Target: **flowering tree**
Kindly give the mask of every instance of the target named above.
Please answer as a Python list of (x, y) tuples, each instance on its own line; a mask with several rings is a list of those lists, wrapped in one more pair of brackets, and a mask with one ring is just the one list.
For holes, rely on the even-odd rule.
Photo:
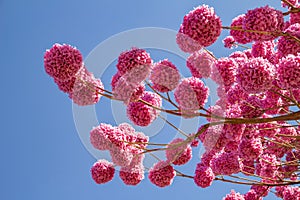
[[(220, 181), (251, 186), (249, 191), (243, 195), (232, 190), (223, 200), (252, 200), (262, 199), (271, 192), (280, 198), (287, 200), (300, 200), (299, 180), (300, 168), (300, 57), (300, 5), (297, 0), (282, 0), (282, 6), (288, 11), (284, 12), (268, 6), (256, 8), (234, 18), (230, 26), (223, 26), (220, 19), (211, 7), (203, 4), (186, 14), (177, 34), (176, 41), (181, 50), (190, 54), (186, 61), (186, 65), (193, 76), (182, 79), (175, 64), (167, 59), (154, 62), (146, 50), (135, 47), (120, 53), (117, 64), (117, 73), (111, 78), (111, 91), (104, 89), (103, 83), (87, 70), (79, 50), (67, 44), (54, 44), (52, 48), (46, 51), (44, 57), (45, 72), (52, 77), (60, 90), (68, 94), (75, 104), (83, 106), (96, 104), (102, 96), (114, 100), (123, 102), (126, 108), (128, 118), (137, 126), (148, 126), (163, 112), (175, 116), (187, 118), (202, 118), (207, 121), (192, 133), (186, 133), (162, 117), (168, 124), (183, 136), (161, 144), (151, 142), (145, 134), (137, 131), (128, 122), (115, 126), (103, 123), (90, 129), (90, 141), (94, 148), (100, 151), (110, 151), (111, 161), (100, 159), (91, 167), (91, 175), (96, 183), (101, 184), (111, 181), (115, 173), (115, 167), (119, 167), (119, 176), (126, 185), (138, 185), (144, 177), (145, 167), (143, 163), (145, 155), (157, 151), (165, 151), (165, 160), (156, 157), (157, 161), (149, 170), (148, 179), (159, 188), (171, 185), (175, 175), (192, 179), (196, 185), (203, 188), (208, 187), (215, 181)], [(227, 57), (217, 58), (206, 48), (215, 42), (225, 28), (231, 33), (223, 41), (225, 47), (232, 48), (239, 46), (246, 49), (243, 51), (236, 51)], [(175, 166), (188, 164), (192, 157), (192, 148), (197, 148), (200, 142), (206, 150), (193, 170), (195, 174), (187, 174), (178, 170)], [(218, 86), (217, 92), (219, 98), (213, 106), (206, 106), (210, 91), (202, 79), (211, 78)], [(167, 109), (162, 106), (163, 102), (169, 103), (174, 109)], [(289, 16), (289, 20), (285, 21), (283, 16)]]

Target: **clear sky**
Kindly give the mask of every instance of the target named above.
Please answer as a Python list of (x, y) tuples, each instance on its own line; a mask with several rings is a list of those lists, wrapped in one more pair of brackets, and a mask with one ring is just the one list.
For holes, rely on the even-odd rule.
[[(73, 0), (29, 0), (25, 1), (9, 0), (0, 0), (0, 63), (3, 75), (0, 80), (2, 93), (1, 98), (1, 116), (2, 136), (0, 148), (1, 162), (0, 166), (1, 176), (0, 199), (11, 200), (62, 200), (71, 199), (75, 200), (88, 199), (151, 199), (206, 199), (217, 200), (229, 193), (232, 187), (243, 194), (248, 188), (229, 184), (214, 182), (212, 187), (205, 189), (196, 187), (192, 180), (176, 177), (172, 186), (161, 189), (151, 184), (147, 178), (136, 187), (125, 186), (117, 175), (110, 183), (103, 185), (96, 185), (90, 177), (90, 168), (96, 160), (87, 150), (80, 139), (73, 120), (72, 103), (65, 94), (59, 91), (57, 87), (44, 71), (43, 64), (43, 55), (46, 49), (51, 47), (55, 43), (68, 43), (77, 47), (85, 57), (100, 43), (111, 36), (118, 33), (135, 28), (148, 27), (158, 27), (171, 29), (177, 31), (184, 15), (198, 5), (207, 4), (214, 7), (216, 12), (221, 18), (224, 25), (230, 25), (232, 18), (255, 7), (268, 4), (280, 8), (279, 0), (262, 1), (258, 0), (217, 0), (213, 1), (189, 0), (155, 0), (149, 1), (139, 0), (89, 0), (85, 1)], [(229, 32), (224, 31), (216, 44), (209, 48), (218, 57), (225, 56), (232, 52), (222, 47), (221, 41)], [(99, 120), (109, 123), (115, 123), (110, 114), (110, 108), (97, 107), (97, 113)], [(196, 163), (198, 158), (196, 151), (194, 157)], [(271, 194), (269, 199), (275, 198)], [(158, 55), (159, 51), (152, 54)]]

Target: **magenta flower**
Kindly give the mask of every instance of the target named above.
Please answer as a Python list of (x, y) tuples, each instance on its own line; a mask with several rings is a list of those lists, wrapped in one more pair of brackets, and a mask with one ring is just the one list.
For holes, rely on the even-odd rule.
[(232, 48), (236, 46), (235, 44), (235, 40), (233, 36), (228, 36), (223, 39), (224, 47), (227, 48), (231, 49)]
[(143, 83), (135, 83), (127, 82), (123, 75), (122, 77), (118, 71), (112, 78), (111, 84), (114, 97), (119, 100), (121, 100), (127, 105), (129, 102), (138, 100), (145, 90), (145, 87)]
[(195, 182), (197, 186), (204, 188), (209, 187), (212, 183), (215, 177), (215, 176), (211, 168), (200, 163), (198, 163), (196, 168), (194, 178), (194, 182)]
[(165, 187), (171, 185), (176, 174), (176, 173), (173, 167), (166, 162), (165, 161), (161, 161), (157, 163), (153, 165), (153, 166), (149, 171), (148, 179), (154, 184), (159, 187)]
[(93, 74), (89, 72), (84, 68), (83, 69), (80, 73), (79, 72), (76, 76), (76, 80), (74, 84), (73, 90), (69, 93), (69, 97), (73, 100), (73, 102), (80, 106), (92, 105), (97, 103), (99, 101), (104, 88), (103, 84), (100, 79), (96, 79)]
[(105, 160), (99, 160), (92, 166), (91, 170), (91, 174), (94, 181), (98, 184), (103, 184), (108, 182), (112, 180), (114, 176), (115, 170), (113, 164)]
[[(297, 55), (300, 51), (300, 43), (294, 39), (288, 36), (280, 36), (278, 40), (278, 44), (277, 49), (278, 47), (278, 52), (281, 58), (282, 57), (286, 56), (289, 54)], [(286, 33), (299, 39), (300, 37), (300, 22), (299, 22), (289, 26), (285, 31)]]
[(144, 178), (144, 170), (142, 166), (137, 165), (133, 167), (123, 167), (120, 169), (119, 176), (126, 185), (134, 185), (132, 186), (139, 184)]
[(243, 22), (245, 18), (245, 15), (243, 14), (238, 16), (233, 19), (231, 25), (232, 29), (230, 30), (230, 34), (234, 39), (237, 43), (243, 44), (247, 44), (247, 43), (251, 42), (251, 40), (245, 36), (245, 31), (243, 29)]
[(166, 59), (156, 63), (155, 63), (151, 72), (150, 79), (153, 84), (153, 88), (158, 91), (161, 92), (166, 92), (174, 90), (177, 86), (179, 84), (180, 76), (179, 72), (175, 65)]
[(187, 111), (192, 112), (197, 110), (204, 106), (204, 105), (207, 101), (209, 90), (200, 79), (193, 77), (189, 77), (191, 78), (186, 78), (182, 79), (181, 83), (179, 84), (175, 90), (174, 94), (176, 102), (178, 103), (180, 108), (184, 111)]
[(146, 78), (150, 73), (150, 69), (151, 71), (153, 61), (152, 60), (149, 54), (143, 49), (135, 48), (130, 49), (132, 50), (125, 51), (120, 54), (118, 58), (117, 68), (121, 76), (125, 76), (124, 77), (127, 82), (134, 83), (138, 83), (146, 79)]
[(268, 60), (267, 60), (260, 57), (256, 58), (253, 58), (248, 60), (244, 65), (239, 67), (237, 71), (237, 81), (244, 90), (248, 93), (258, 93), (263, 92), (271, 88), (275, 79), (275, 66), (271, 64)]
[(169, 143), (165, 152), (166, 154), (167, 162), (169, 162), (175, 165), (183, 165), (190, 161), (192, 157), (192, 151), (191, 146), (186, 143), (185, 142), (182, 138), (176, 138)]
[(252, 10), (248, 10), (243, 21), (243, 29), (248, 30), (250, 30), (244, 33), (246, 37), (250, 39), (252, 41), (263, 41), (272, 40), (279, 36), (277, 35), (282, 32), (284, 27), (284, 22), (283, 13), (271, 7), (267, 6), (264, 7), (256, 8)]
[(210, 77), (211, 73), (211, 69), (214, 64), (214, 58), (206, 51), (196, 51), (189, 56), (186, 62), (186, 64), (190, 71), (192, 75), (193, 76), (197, 78), (206, 78)]
[(230, 153), (228, 153), (225, 152), (218, 155), (214, 158), (212, 160), (212, 169), (215, 175), (229, 175), (237, 173), (242, 169), (242, 163), (239, 159), (238, 155), (234, 152)]
[(296, 56), (290, 54), (280, 60), (277, 68), (277, 72), (280, 86), (285, 89), (300, 89), (300, 54), (299, 54)]
[[(127, 108), (127, 115), (130, 120), (135, 124), (139, 126), (147, 126), (153, 122), (155, 120), (159, 113), (159, 111), (154, 108), (144, 104), (145, 103), (139, 102), (130, 102)], [(161, 97), (154, 93), (146, 91), (141, 97), (142, 100), (156, 107), (160, 108), (162, 104), (162, 102)]]
[(55, 79), (59, 81), (66, 81), (70, 79), (75, 76), (75, 75), (78, 71), (83, 65), (83, 59), (81, 54), (79, 50), (76, 49), (76, 48), (66, 44), (60, 45), (62, 44), (54, 44), (52, 48), (46, 51), (44, 55), (44, 65), (46, 73), (48, 74)]
[(211, 78), (218, 84), (225, 87), (225, 91), (226, 90), (236, 81), (236, 71), (238, 67), (237, 63), (233, 59), (225, 57), (223, 58), (221, 58), (216, 61), (213, 70), (212, 68), (212, 73)]
[(223, 199), (224, 200), (245, 200), (245, 198), (239, 193), (237, 193), (233, 190), (231, 190), (231, 193), (226, 195)]
[(205, 47), (209, 46), (215, 42), (219, 36), (221, 32), (221, 21), (219, 17), (215, 14), (214, 9), (209, 7), (206, 5), (202, 5), (189, 12), (184, 18), (180, 29), (179, 32), (186, 35), (194, 40), (200, 45)]

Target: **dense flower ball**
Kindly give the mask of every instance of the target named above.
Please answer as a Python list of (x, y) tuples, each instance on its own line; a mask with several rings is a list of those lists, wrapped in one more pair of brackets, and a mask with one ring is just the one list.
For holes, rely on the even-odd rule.
[(129, 167), (123, 167), (120, 169), (119, 176), (126, 185), (136, 185), (140, 183), (144, 178), (144, 171), (143, 166), (139, 165), (135, 165), (137, 166)]
[(91, 174), (94, 181), (98, 184), (103, 184), (108, 182), (112, 180), (114, 176), (115, 170), (115, 169), (112, 163), (111, 163), (106, 160), (99, 160), (92, 166), (91, 170)]
[(287, 54), (291, 54), (298, 55), (296, 54), (300, 52), (300, 45), (299, 41), (300, 37), (300, 22), (298, 22), (288, 27), (285, 31), (288, 34), (294, 37), (298, 38), (298, 42), (296, 39), (292, 38), (289, 36), (281, 36), (278, 40), (278, 44), (277, 49), (278, 47), (278, 52), (281, 58), (282, 57), (289, 55)]
[(200, 79), (193, 77), (189, 77), (191, 78), (186, 78), (182, 79), (181, 83), (176, 88), (174, 93), (175, 99), (181, 109), (192, 112), (197, 110), (204, 106), (204, 105), (207, 101), (209, 90)]
[(108, 150), (110, 149), (112, 144), (108, 138), (108, 135), (110, 135), (114, 134), (115, 129), (111, 125), (102, 123), (98, 126), (93, 128), (90, 132), (90, 141), (94, 148), (98, 149), (99, 150)]
[[(290, 23), (293, 24), (300, 23), (300, 12), (296, 12), (294, 13), (290, 13)], [(296, 8), (300, 9), (300, 4), (299, 4), (295, 6)]]
[(284, 27), (284, 22), (283, 13), (273, 8), (268, 6), (263, 6), (265, 7), (256, 8), (252, 10), (248, 10), (243, 21), (243, 29), (248, 30), (252, 30), (250, 31), (245, 32), (245, 36), (253, 41), (264, 41), (271, 40), (276, 38), (278, 33), (281, 33)]
[(184, 52), (191, 53), (201, 50), (203, 47), (203, 46), (199, 44), (200, 43), (193, 39), (189, 36), (183, 33), (182, 32), (183, 27), (181, 24), (179, 31), (176, 36), (176, 42), (181, 50)]
[(238, 67), (237, 63), (232, 59), (230, 58), (225, 57), (218, 59), (215, 63), (214, 68), (213, 68), (211, 77), (216, 83), (225, 87), (225, 89), (229, 88), (236, 80), (236, 70)]
[(243, 196), (245, 200), (262, 200), (262, 197), (259, 197), (256, 192), (252, 189), (250, 190), (245, 194)]
[(167, 161), (175, 165), (182, 165), (187, 163), (192, 157), (192, 150), (190, 145), (186, 144), (184, 140), (181, 138), (176, 138), (169, 143), (165, 152), (166, 154)]
[(239, 145), (239, 157), (245, 160), (253, 160), (259, 157), (263, 152), (263, 148), (262, 143), (260, 138), (254, 138), (246, 139), (244, 138)]
[(215, 176), (211, 168), (202, 164), (203, 163), (198, 163), (196, 168), (194, 178), (194, 182), (195, 182), (197, 186), (204, 188), (209, 187), (212, 183), (215, 177)]
[(224, 200), (245, 200), (245, 198), (239, 193), (237, 193), (233, 190), (231, 190), (231, 193), (226, 195), (223, 199)]
[(174, 90), (178, 84), (180, 79), (180, 75), (178, 70), (175, 65), (166, 59), (156, 63), (155, 63), (151, 72), (150, 79), (153, 84), (153, 88), (158, 91), (161, 92), (166, 92)]
[[(130, 120), (136, 125), (141, 126), (147, 126), (155, 120), (159, 113), (159, 111), (141, 102), (130, 102), (127, 108), (127, 115)], [(158, 95), (154, 93), (146, 91), (141, 97), (142, 100), (156, 107), (161, 107), (162, 103), (161, 97)]]
[(227, 36), (227, 37), (223, 39), (224, 47), (227, 48), (232, 49), (230, 48), (237, 46), (235, 45), (235, 41), (233, 37), (234, 36)]
[(263, 113), (262, 107), (263, 103), (263, 101), (260, 97), (252, 95), (250, 96), (248, 96), (248, 98), (246, 100), (242, 101), (240, 107), (242, 116), (245, 118), (255, 118), (261, 116)]
[(209, 7), (206, 5), (202, 5), (189, 12), (184, 18), (182, 24), (182, 26), (179, 31), (184, 34), (191, 38), (201, 45), (205, 47), (209, 46), (215, 42), (219, 36), (221, 32), (221, 21), (219, 17), (215, 14), (214, 9)]
[(256, 58), (253, 58), (248, 60), (244, 65), (239, 67), (237, 71), (237, 81), (244, 90), (249, 93), (258, 93), (263, 92), (271, 88), (273, 84), (272, 84), (275, 78), (275, 66), (271, 64), (268, 60), (267, 60), (260, 57)]
[(100, 79), (95, 78), (93, 74), (84, 69), (76, 77), (76, 79), (72, 92), (69, 93), (69, 97), (73, 100), (74, 103), (80, 106), (92, 105), (97, 103), (99, 101), (104, 88), (103, 84)]
[(278, 78), (279, 80), (279, 84), (282, 88), (287, 89), (300, 89), (300, 54), (297, 55), (299, 56), (295, 56), (291, 54), (287, 56), (282, 58), (279, 62), (277, 69)]
[(66, 44), (60, 45), (62, 44), (54, 44), (53, 47), (44, 54), (44, 65), (46, 73), (47, 73), (52, 77), (60, 81), (65, 81), (75, 76), (75, 75), (78, 71), (83, 65), (83, 59), (81, 54), (79, 50), (76, 49), (76, 48)]
[(128, 82), (134, 83), (136, 82), (140, 82), (146, 79), (146, 78), (150, 73), (150, 71), (152, 67), (152, 60), (149, 54), (143, 49), (135, 48), (130, 49), (132, 50), (125, 51), (120, 54), (118, 58), (117, 68), (120, 74), (120, 75), (124, 76), (125, 80)]
[[(296, 6), (298, 4), (298, 0), (288, 0), (288, 1), (291, 5)], [(291, 6), (283, 1), (281, 3), (283, 7), (289, 7)]]
[(148, 177), (150, 181), (154, 184), (159, 187), (163, 187), (171, 185), (176, 174), (176, 173), (173, 167), (166, 162), (165, 161), (161, 161), (157, 163), (149, 170), (149, 174)]
[(242, 169), (242, 164), (240, 161), (238, 156), (235, 152), (227, 153), (224, 152), (224, 153), (219, 154), (218, 156), (213, 159), (212, 160), (212, 169), (215, 175), (229, 175), (237, 173)]
[(211, 69), (214, 64), (214, 58), (206, 51), (196, 51), (188, 57), (186, 64), (190, 71), (192, 75), (193, 76), (199, 78), (206, 78), (210, 77), (211, 73)]
[(226, 94), (226, 98), (228, 102), (228, 103), (233, 104), (240, 103), (242, 101), (247, 99), (248, 95), (241, 87), (239, 84), (235, 84), (231, 86), (228, 90)]
[(266, 41), (260, 42), (258, 41), (253, 43), (251, 51), (253, 57), (261, 57), (265, 58), (269, 60), (272, 59), (272, 55), (275, 53), (274, 50), (275, 45), (274, 41)]
[(231, 25), (232, 29), (230, 30), (230, 34), (234, 39), (237, 43), (246, 44), (250, 42), (251, 42), (251, 40), (245, 36), (245, 31), (243, 31), (243, 22), (245, 18), (245, 15), (243, 14), (238, 16), (233, 19)]
[(145, 90), (145, 87), (143, 83), (133, 83), (126, 81), (126, 80), (123, 75), (122, 77), (118, 71), (112, 78), (111, 83), (113, 94), (116, 99), (121, 100), (127, 105), (130, 101), (134, 101), (138, 100)]

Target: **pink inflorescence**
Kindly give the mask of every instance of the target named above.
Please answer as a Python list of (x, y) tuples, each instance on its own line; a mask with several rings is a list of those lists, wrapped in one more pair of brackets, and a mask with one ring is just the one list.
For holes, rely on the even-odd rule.
[[(154, 108), (147, 105), (141, 102), (130, 102), (127, 108), (127, 115), (131, 121), (135, 124), (139, 126), (147, 126), (155, 120), (159, 113), (159, 111)], [(156, 94), (151, 92), (145, 91), (141, 97), (141, 101), (142, 100), (152, 105), (152, 106), (160, 108), (162, 105), (162, 100), (160, 96)]]
[(179, 32), (186, 35), (194, 40), (200, 45), (205, 47), (209, 46), (215, 42), (219, 36), (221, 32), (221, 21), (219, 17), (215, 14), (214, 9), (209, 7), (206, 5), (202, 5), (189, 12), (184, 18), (180, 29)]
[(96, 104), (99, 101), (104, 88), (103, 84), (100, 79), (95, 78), (93, 74), (89, 72), (84, 68), (80, 70), (80, 71), (76, 76), (76, 80), (74, 86), (72, 90), (69, 94), (69, 96), (73, 101), (75, 103), (78, 105), (83, 106)]
[(227, 48), (231, 49), (232, 48), (236, 46), (235, 44), (235, 40), (233, 36), (228, 36), (223, 39), (224, 47)]
[(83, 59), (81, 54), (79, 50), (76, 49), (76, 48), (66, 44), (60, 45), (62, 44), (54, 44), (53, 47), (44, 54), (44, 63), (45, 71), (52, 77), (56, 80), (61, 81), (65, 81), (75, 76), (75, 75), (83, 65)]
[(263, 101), (260, 97), (253, 95), (249, 96), (248, 97), (246, 100), (242, 101), (240, 107), (241, 111), (241, 115), (245, 118), (255, 118), (261, 116), (263, 113), (262, 107), (263, 103)]
[(204, 106), (204, 105), (207, 101), (208, 96), (209, 94), (209, 90), (199, 78), (193, 77), (189, 77), (191, 78), (186, 78), (182, 79), (181, 83), (179, 84), (175, 90), (174, 94), (176, 102), (180, 105), (178, 106), (185, 111), (189, 111), (192, 112), (197, 110)]
[(259, 195), (257, 195), (256, 191), (255, 191), (252, 189), (250, 190), (245, 194), (243, 196), (245, 200), (262, 200), (262, 196), (261, 198)]
[(277, 69), (277, 72), (280, 86), (285, 89), (300, 89), (300, 54), (299, 54), (296, 56), (290, 54), (280, 59)]
[(159, 187), (163, 187), (171, 185), (176, 174), (174, 168), (165, 161), (161, 161), (157, 163), (149, 170), (149, 174), (148, 177), (150, 181), (154, 184)]
[(254, 41), (264, 41), (271, 40), (275, 39), (278, 35), (278, 33), (281, 33), (284, 27), (284, 22), (283, 13), (273, 8), (268, 6), (263, 6), (265, 7), (256, 8), (252, 10), (248, 10), (243, 21), (243, 29), (248, 30), (250, 30), (245, 32), (245, 36), (251, 40)]
[(125, 51), (120, 54), (118, 58), (117, 68), (121, 76), (125, 76), (124, 77), (127, 82), (135, 83), (138, 83), (146, 79), (146, 78), (150, 73), (152, 66), (153, 61), (152, 60), (149, 54), (143, 49), (135, 48), (130, 49), (132, 50)]
[(213, 159), (212, 160), (212, 169), (215, 175), (229, 175), (237, 173), (242, 169), (242, 163), (239, 159), (238, 154), (237, 154), (234, 152), (229, 153), (223, 152), (225, 153), (220, 153), (218, 156)]
[(263, 152), (263, 148), (262, 143), (260, 138), (259, 137), (257, 138), (252, 138), (248, 139), (244, 138), (239, 145), (239, 157), (245, 160), (249, 160), (247, 161), (253, 160), (259, 157)]
[[(300, 12), (298, 12), (292, 13), (294, 12), (290, 13), (290, 23), (293, 24), (300, 23)], [(295, 6), (296, 8), (300, 9), (300, 4), (299, 4)]]
[(232, 29), (230, 30), (230, 34), (234, 39), (237, 42), (242, 44), (246, 44), (250, 42), (251, 42), (251, 40), (245, 36), (245, 32), (243, 30), (243, 22), (245, 18), (245, 15), (243, 14), (238, 16), (233, 19), (231, 25)]
[(244, 196), (239, 193), (237, 193), (233, 190), (231, 190), (231, 193), (226, 195), (223, 199), (224, 200), (245, 200)]
[(215, 176), (212, 170), (209, 166), (206, 166), (201, 163), (198, 163), (195, 171), (194, 180), (195, 184), (200, 187), (204, 188), (209, 187), (212, 183), (215, 177)]
[(211, 78), (218, 84), (225, 87), (225, 90), (231, 86), (236, 80), (236, 71), (238, 67), (237, 63), (232, 59), (231, 58), (223, 57), (225, 58), (221, 58), (216, 61), (213, 69), (212, 72)]
[[(288, 1), (291, 5), (296, 6), (298, 4), (298, 0), (288, 0)], [(281, 1), (283, 7), (289, 7), (291, 6), (283, 1)]]
[(133, 157), (132, 161), (129, 166), (123, 167), (121, 167), (119, 174), (119, 176), (126, 185), (136, 185), (140, 183), (144, 178), (144, 169), (143, 164), (144, 154), (137, 154)]
[(275, 45), (274, 41), (266, 41), (260, 42), (258, 41), (253, 43), (251, 51), (253, 57), (262, 57), (269, 60), (272, 59), (272, 55), (275, 53), (274, 49)]
[(169, 143), (165, 152), (166, 154), (167, 161), (175, 165), (182, 165), (187, 163), (192, 157), (192, 151), (191, 146), (186, 143), (182, 138), (176, 138)]
[(151, 72), (150, 79), (153, 84), (153, 88), (158, 91), (161, 92), (166, 92), (174, 90), (179, 83), (180, 77), (179, 71), (178, 70), (175, 65), (166, 59), (156, 63), (155, 63)]
[(126, 80), (123, 75), (122, 77), (118, 71), (112, 78), (111, 83), (113, 94), (115, 98), (121, 100), (126, 104), (130, 103), (129, 102), (138, 100), (145, 90), (145, 87), (143, 83), (142, 82), (138, 83), (134, 83), (126, 81)]
[[(300, 22), (299, 22), (289, 26), (284, 32), (288, 34), (289, 35), (279, 37), (278, 42), (278, 47), (277, 45), (279, 56), (281, 57), (288, 56), (286, 55), (291, 54), (298, 55), (296, 54), (300, 52), (300, 45), (299, 41), (300, 37)], [(292, 36), (296, 38), (289, 37)], [(298, 38), (298, 42), (297, 40)]]
[(110, 149), (112, 144), (111, 143), (109, 140), (108, 135), (110, 135), (114, 134), (115, 129), (111, 125), (102, 123), (98, 126), (93, 128), (90, 132), (90, 141), (94, 148), (98, 149), (99, 150), (108, 150)]
[(186, 64), (190, 71), (192, 75), (193, 76), (199, 78), (206, 78), (210, 77), (211, 73), (211, 69), (214, 63), (214, 58), (206, 51), (196, 51), (189, 56), (186, 62)]
[(237, 73), (237, 81), (244, 90), (249, 93), (258, 93), (263, 92), (271, 88), (273, 84), (273, 82), (275, 78), (275, 66), (271, 64), (268, 60), (258, 57), (259, 58), (254, 58), (250, 59), (243, 65), (238, 68)]
[(108, 162), (109, 161), (102, 159), (104, 160), (99, 160), (92, 166), (91, 170), (91, 174), (94, 181), (98, 184), (103, 184), (108, 182), (112, 180), (114, 176), (115, 170), (115, 169), (112, 163)]

